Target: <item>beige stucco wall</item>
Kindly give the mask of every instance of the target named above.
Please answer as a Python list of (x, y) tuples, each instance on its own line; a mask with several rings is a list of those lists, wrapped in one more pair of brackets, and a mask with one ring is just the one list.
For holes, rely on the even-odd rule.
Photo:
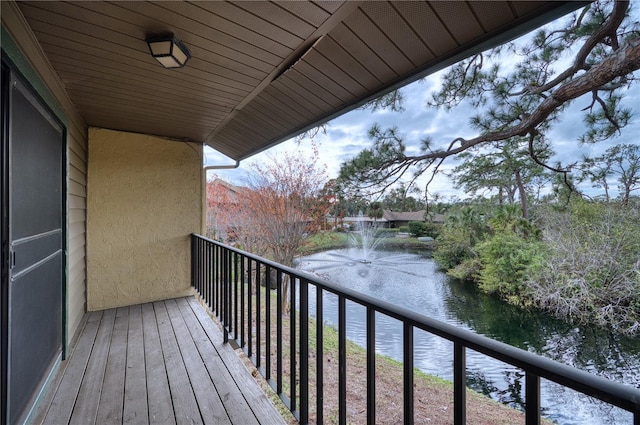
[(89, 128), (87, 216), (87, 309), (94, 310), (134, 304), (190, 294), (190, 234), (201, 230), (202, 218), (202, 147), (196, 144), (177, 142), (151, 136), (94, 128)]

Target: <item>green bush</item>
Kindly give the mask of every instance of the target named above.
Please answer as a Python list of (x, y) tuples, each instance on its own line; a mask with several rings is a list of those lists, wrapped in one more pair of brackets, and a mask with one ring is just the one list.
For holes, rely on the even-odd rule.
[(459, 280), (465, 281), (476, 282), (478, 279), (478, 275), (482, 268), (482, 264), (479, 258), (474, 257), (472, 258), (468, 258), (463, 261), (447, 271), (447, 275)]
[(387, 228), (378, 228), (375, 233), (375, 236), (380, 238), (389, 237), (395, 237), (396, 235), (399, 231), (399, 229)]
[(469, 241), (468, 235), (462, 228), (454, 228), (448, 227), (436, 240), (435, 249), (432, 256), (442, 270), (449, 270), (469, 259), (476, 257), (475, 252)]
[(410, 221), (408, 224), (409, 233), (414, 237), (427, 236), (429, 231), (429, 227), (426, 222), (416, 221)]
[(525, 239), (514, 233), (509, 232), (505, 233), (498, 233), (476, 247), (483, 268), (478, 272), (480, 289), (489, 293), (497, 293), (510, 302), (520, 304), (524, 299), (526, 292), (525, 283), (531, 276), (537, 272), (543, 261), (543, 245), (539, 242)]
[(410, 226), (403, 225), (405, 226), (401, 226), (397, 229), (399, 229), (399, 232), (408, 233), (410, 232), (409, 227)]

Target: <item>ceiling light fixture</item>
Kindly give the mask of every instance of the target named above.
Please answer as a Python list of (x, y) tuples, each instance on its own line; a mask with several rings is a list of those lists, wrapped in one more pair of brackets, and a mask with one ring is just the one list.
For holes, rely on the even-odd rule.
[(167, 34), (169, 35), (148, 37), (146, 40), (152, 55), (162, 66), (169, 69), (174, 68), (179, 68), (183, 67), (191, 56), (187, 48), (172, 34)]

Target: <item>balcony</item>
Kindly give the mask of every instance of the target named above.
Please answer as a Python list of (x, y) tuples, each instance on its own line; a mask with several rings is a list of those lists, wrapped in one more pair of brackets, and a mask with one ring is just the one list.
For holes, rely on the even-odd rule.
[[(454, 379), (452, 385), (453, 411), (448, 422), (460, 425), (467, 423), (467, 410), (471, 411), (466, 382), (466, 351), (470, 349), (519, 368), (525, 373), (523, 397), (526, 404), (523, 421), (528, 425), (542, 423), (540, 389), (541, 379), (551, 381), (630, 412), (631, 424), (640, 425), (640, 390), (605, 379), (470, 332), (361, 294), (194, 234), (192, 240), (192, 284), (223, 325), (223, 339), (241, 347), (300, 423), (378, 423), (382, 418), (377, 416), (377, 409), (383, 401), (376, 393), (377, 374), (375, 316), (386, 315), (402, 323), (402, 333), (399, 337), (403, 352), (403, 376), (394, 391), (401, 396), (396, 408), (395, 423), (411, 424), (420, 422), (415, 414), (418, 395), (415, 391), (416, 373), (414, 369), (414, 331), (429, 332), (453, 343), (451, 358)], [(348, 310), (347, 303), (366, 309), (366, 366), (361, 374), (366, 374), (366, 394), (355, 395), (366, 400), (365, 418), (355, 420), (350, 404), (347, 373), (354, 361), (347, 353), (346, 327)], [(325, 333), (322, 304), (324, 293), (338, 298), (337, 355), (337, 385), (331, 388), (326, 385), (324, 374), (328, 371), (323, 340)], [(287, 309), (285, 299), (293, 300), (291, 309)], [(329, 405), (329, 395), (338, 406)], [(314, 301), (316, 307), (313, 315), (310, 306)]]
[(221, 332), (194, 297), (187, 297), (88, 313), (68, 359), (64, 361), (41, 406), (34, 423), (51, 424), (116, 424), (125, 423), (150, 424), (285, 424), (284, 419), (267, 398), (231, 346), (223, 343)]

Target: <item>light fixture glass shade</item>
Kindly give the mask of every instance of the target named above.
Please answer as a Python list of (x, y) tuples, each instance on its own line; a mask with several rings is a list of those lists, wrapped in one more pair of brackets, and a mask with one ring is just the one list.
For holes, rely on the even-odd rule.
[(147, 42), (152, 55), (164, 68), (180, 68), (184, 66), (190, 57), (189, 52), (186, 47), (171, 34), (166, 36), (160, 37), (147, 38)]

